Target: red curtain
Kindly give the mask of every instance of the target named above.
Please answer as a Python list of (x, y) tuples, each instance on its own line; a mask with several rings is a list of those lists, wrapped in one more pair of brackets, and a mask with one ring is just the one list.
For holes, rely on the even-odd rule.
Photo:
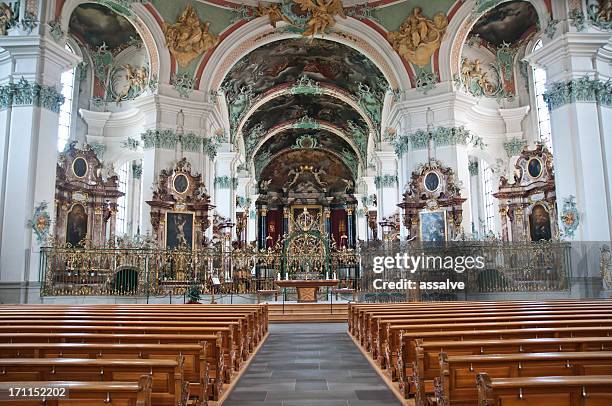
[(347, 246), (348, 240), (348, 221), (347, 214), (345, 209), (331, 209), (331, 228), (333, 237), (336, 243), (337, 247)]
[(266, 246), (270, 247), (274, 245), (282, 234), (283, 220), (283, 214), (282, 210), (267, 210), (267, 230), (266, 237), (272, 237), (266, 239)]

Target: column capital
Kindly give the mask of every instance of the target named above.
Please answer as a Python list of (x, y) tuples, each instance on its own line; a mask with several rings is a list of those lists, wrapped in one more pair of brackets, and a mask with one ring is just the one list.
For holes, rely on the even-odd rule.
[(0, 47), (8, 56), (2, 57), (2, 52), (0, 52), (0, 61), (10, 59), (12, 63), (10, 71), (6, 71), (10, 77), (0, 77), (0, 82), (9, 81), (11, 75), (15, 81), (23, 77), (28, 80), (36, 80), (39, 84), (56, 87), (62, 74), (65, 71), (75, 67), (82, 59), (55, 42), (44, 37), (36, 36), (4, 36), (0, 38)]
[(596, 33), (592, 32), (574, 33), (570, 32), (556, 38), (539, 49), (524, 57), (525, 60), (534, 65), (546, 69), (547, 73), (547, 81), (552, 82), (574, 79), (586, 76), (594, 76), (597, 72), (593, 64), (593, 58), (597, 56), (600, 49), (609, 42), (612, 34), (600, 32)]

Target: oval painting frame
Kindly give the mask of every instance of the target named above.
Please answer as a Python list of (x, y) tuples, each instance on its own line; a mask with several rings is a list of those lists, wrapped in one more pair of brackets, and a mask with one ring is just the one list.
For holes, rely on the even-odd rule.
[[(527, 171), (529, 175), (532, 179), (536, 179), (542, 176), (543, 170), (543, 164), (541, 160), (537, 157), (533, 157), (527, 161)], [(537, 171), (537, 173), (534, 172)]]
[(77, 157), (72, 163), (72, 171), (75, 176), (75, 177), (80, 178), (80, 179), (85, 177), (88, 171), (88, 164), (84, 157)]
[(434, 171), (429, 171), (431, 172), (426, 173), (423, 179), (423, 184), (425, 188), (428, 192), (434, 192), (438, 190), (439, 190), (441, 183), (440, 177), (438, 173)]
[(172, 186), (175, 192), (179, 194), (184, 194), (188, 191), (190, 182), (186, 175), (181, 173), (175, 176), (172, 182)]

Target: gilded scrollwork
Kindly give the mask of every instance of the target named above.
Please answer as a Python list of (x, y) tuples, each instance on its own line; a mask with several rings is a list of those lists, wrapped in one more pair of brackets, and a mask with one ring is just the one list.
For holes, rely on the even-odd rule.
[(421, 67), (426, 66), (429, 62), (432, 55), (440, 46), (448, 25), (448, 18), (443, 12), (437, 13), (432, 19), (424, 18), (421, 7), (415, 7), (407, 19), (402, 24), (399, 30), (388, 34), (388, 39), (393, 47), (404, 59)]
[[(264, 4), (260, 3), (256, 11), (258, 16), (268, 16), (271, 25), (276, 28), (278, 22), (284, 22), (291, 26), (295, 27), (302, 31), (302, 36), (313, 38), (318, 35), (323, 35), (336, 24), (336, 15), (346, 19), (344, 8), (341, 0), (293, 0), (289, 1), (284, 1), (280, 4), (276, 3), (268, 4)], [(296, 14), (292, 8), (294, 5), (298, 6), (302, 13), (306, 13), (305, 16), (298, 13)]]
[(176, 23), (172, 24), (164, 23), (163, 29), (167, 45), (171, 54), (175, 57), (180, 67), (186, 67), (193, 60), (218, 44), (218, 37), (210, 32), (210, 22), (202, 22), (192, 5), (188, 4)]

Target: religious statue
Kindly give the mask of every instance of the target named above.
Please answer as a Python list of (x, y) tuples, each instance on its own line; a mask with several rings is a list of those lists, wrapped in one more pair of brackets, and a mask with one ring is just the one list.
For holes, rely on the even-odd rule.
[(210, 27), (210, 22), (201, 23), (197, 13), (191, 4), (189, 3), (175, 24), (168, 24), (164, 23), (163, 29), (167, 45), (171, 53), (176, 59), (181, 67), (186, 67), (195, 58), (217, 45), (218, 41), (217, 37), (209, 31)]
[(9, 5), (4, 2), (0, 2), (0, 36), (6, 36), (8, 28), (10, 28), (11, 22), (13, 19), (13, 11)]
[(475, 95), (493, 95), (497, 92), (498, 88), (488, 77), (488, 72), (482, 70), (481, 61), (477, 59), (472, 62), (466, 58), (462, 60), (461, 73), (464, 84), (469, 92)]
[(612, 253), (608, 245), (604, 245), (601, 247), (600, 268), (603, 286), (603, 290), (612, 290)]
[(335, 26), (335, 20), (334, 16), (338, 15), (343, 18), (346, 18), (341, 0), (294, 0), (295, 3), (299, 5), (302, 11), (309, 12), (311, 13), (311, 17), (307, 24), (308, 28), (301, 35), (313, 38), (318, 34), (324, 34), (328, 28)]
[(388, 39), (392, 46), (404, 59), (421, 67), (427, 66), (434, 52), (439, 48), (448, 25), (448, 17), (442, 12), (436, 14), (432, 20), (428, 19), (422, 15), (422, 9), (419, 7), (415, 7), (409, 16), (400, 27), (399, 31), (389, 32)]
[(131, 92), (134, 96), (141, 92), (146, 88), (148, 80), (148, 76), (146, 67), (134, 67), (129, 64), (123, 66), (126, 72), (125, 78), (127, 82), (127, 86), (125, 88), (121, 93), (117, 95), (116, 101), (119, 102), (129, 97)]
[(290, 22), (283, 14), (279, 5), (277, 4), (263, 4), (259, 3), (257, 10), (257, 16), (268, 16), (271, 25), (276, 28), (278, 22), (283, 21), (290, 23)]

